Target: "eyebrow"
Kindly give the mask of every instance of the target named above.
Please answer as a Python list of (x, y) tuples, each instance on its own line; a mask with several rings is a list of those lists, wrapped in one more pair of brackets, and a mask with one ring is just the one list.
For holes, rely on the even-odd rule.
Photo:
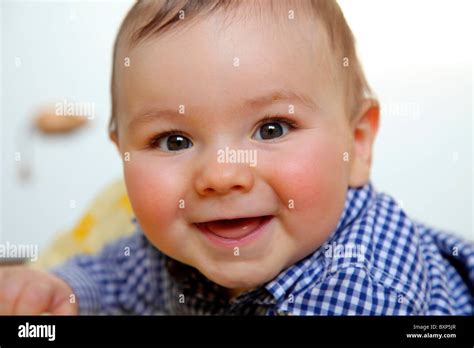
[(140, 116), (134, 117), (132, 119), (128, 124), (128, 127), (132, 129), (141, 124), (146, 124), (154, 121), (158, 119), (167, 118), (184, 118), (185, 114), (178, 113), (178, 110), (153, 108), (144, 113), (139, 113)]
[[(243, 104), (245, 107), (255, 109), (262, 108), (268, 105), (279, 102), (289, 102), (289, 106), (293, 101), (310, 109), (319, 109), (319, 107), (311, 97), (307, 95), (288, 90), (275, 90), (260, 96), (246, 100)], [(131, 128), (143, 123), (148, 123), (163, 118), (182, 118), (186, 115), (179, 113), (177, 109), (165, 109), (153, 108), (155, 109), (150, 109), (146, 112), (142, 113), (141, 116), (135, 117), (129, 122), (128, 126)]]
[(290, 90), (276, 90), (262, 96), (250, 99), (245, 102), (246, 105), (253, 108), (260, 108), (267, 105), (277, 102), (296, 102), (305, 106), (310, 109), (318, 109), (319, 107), (314, 100), (310, 96), (300, 93), (295, 92)]

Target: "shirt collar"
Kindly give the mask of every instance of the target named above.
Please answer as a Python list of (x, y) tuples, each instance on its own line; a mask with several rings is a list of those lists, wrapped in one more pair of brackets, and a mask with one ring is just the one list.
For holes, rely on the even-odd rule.
[[(265, 287), (271, 294), (278, 304), (288, 297), (288, 295), (305, 273), (310, 269), (316, 267), (315, 263), (317, 263), (321, 256), (321, 246), (308, 256), (283, 271), (274, 279), (266, 284)], [(328, 239), (324, 244), (330, 243), (357, 218), (365, 211), (374, 197), (375, 193), (371, 181), (364, 186), (357, 188), (348, 188), (346, 195), (345, 205), (338, 222), (337, 226)]]

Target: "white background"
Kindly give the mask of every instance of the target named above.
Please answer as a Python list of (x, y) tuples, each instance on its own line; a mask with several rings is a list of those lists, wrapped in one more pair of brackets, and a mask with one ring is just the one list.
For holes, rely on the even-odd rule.
[[(36, 243), (43, 248), (53, 236), (73, 226), (96, 194), (109, 183), (121, 176), (121, 163), (117, 152), (107, 138), (106, 129), (110, 110), (109, 92), (112, 46), (117, 29), (131, 2), (24, 2), (2, 1), (1, 6), (1, 99), (0, 133), (1, 177), (0, 242)], [(342, 0), (340, 4), (357, 39), (359, 51), (369, 82), (382, 104), (382, 122), (375, 149), (373, 180), (375, 187), (394, 196), (411, 216), (431, 225), (448, 230), (473, 240), (473, 122), (472, 103), (474, 98), (472, 84), (472, 1), (394, 0)], [(46, 103), (63, 99), (96, 103), (96, 117), (88, 127), (71, 136), (53, 137), (32, 136), (28, 131), (34, 111)], [(19, 163), (15, 161), (15, 152), (22, 152), (24, 163), (32, 163), (32, 179), (27, 182), (19, 181), (17, 174)], [(14, 65), (16, 56), (21, 60), (21, 66)], [(70, 207), (70, 200), (75, 200), (75, 208)]]

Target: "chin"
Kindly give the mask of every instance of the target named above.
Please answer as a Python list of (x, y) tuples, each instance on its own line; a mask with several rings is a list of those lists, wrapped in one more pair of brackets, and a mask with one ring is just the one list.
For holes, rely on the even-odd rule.
[(217, 265), (213, 267), (205, 267), (205, 269), (199, 269), (200, 272), (204, 274), (207, 278), (217, 284), (227, 288), (234, 289), (240, 288), (249, 289), (255, 288), (260, 286), (271, 280), (278, 275), (280, 270), (276, 269), (272, 271), (269, 267), (257, 266), (251, 263), (233, 263), (235, 264)]

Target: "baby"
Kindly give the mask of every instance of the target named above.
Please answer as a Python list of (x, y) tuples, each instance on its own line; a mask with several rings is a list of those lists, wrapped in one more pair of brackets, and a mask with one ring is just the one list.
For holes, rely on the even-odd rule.
[(355, 52), (354, 38), (337, 3), (331, 0), (285, 1), (163, 0), (136, 3), (125, 18), (116, 40), (112, 81), (112, 115), (109, 134), (122, 156), (126, 186), (136, 217), (136, 233), (109, 245), (96, 255), (80, 255), (47, 273), (19, 267), (3, 268), (0, 272), (0, 314), (32, 314), (46, 312), (57, 314), (156, 314), (345, 315), (473, 315), (474, 246), (411, 220), (391, 197), (375, 191), (370, 179), (373, 146), (379, 123), (379, 106), (371, 94)]

